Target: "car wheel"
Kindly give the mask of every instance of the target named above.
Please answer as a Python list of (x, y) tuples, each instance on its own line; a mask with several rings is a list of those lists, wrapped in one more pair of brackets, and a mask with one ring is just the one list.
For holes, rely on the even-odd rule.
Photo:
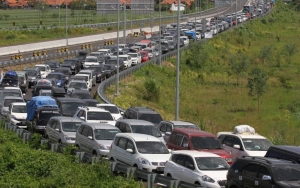
[(94, 150), (92, 154), (94, 156), (92, 157), (97, 157), (98, 155), (96, 151)]
[(202, 185), (197, 181), (194, 183), (197, 185)]
[(168, 177), (172, 178), (171, 174), (168, 173), (167, 176)]

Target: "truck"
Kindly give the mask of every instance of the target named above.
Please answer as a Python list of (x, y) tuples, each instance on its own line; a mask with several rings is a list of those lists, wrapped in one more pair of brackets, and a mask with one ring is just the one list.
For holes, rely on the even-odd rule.
[(32, 97), (30, 101), (27, 101), (26, 105), (27, 111), (26, 125), (29, 131), (36, 133), (44, 134), (45, 130), (45, 128), (50, 118), (54, 116), (61, 116), (61, 114), (58, 106), (56, 102), (56, 100), (49, 96), (35, 96), (37, 97)]
[(185, 31), (185, 35), (190, 39), (196, 40), (197, 39), (196, 32), (192, 30), (188, 31)]

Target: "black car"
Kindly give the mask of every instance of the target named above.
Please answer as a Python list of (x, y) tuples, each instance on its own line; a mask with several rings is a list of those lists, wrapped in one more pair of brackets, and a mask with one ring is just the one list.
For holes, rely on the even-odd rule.
[(36, 133), (44, 134), (45, 128), (50, 118), (56, 116), (61, 116), (59, 109), (54, 107), (39, 107), (34, 113), (34, 117), (32, 121), (27, 120), (25, 124), (30, 131)]
[(53, 80), (54, 81), (46, 79), (40, 79), (42, 80), (38, 80), (34, 86), (34, 88), (32, 90), (32, 95), (35, 96), (39, 96), (39, 91), (43, 89), (48, 90), (52, 90), (54, 84), (55, 87), (56, 82)]
[(90, 94), (87, 90), (80, 90), (74, 89), (76, 90), (73, 90), (71, 94), (69, 96), (72, 98), (87, 99), (92, 99), (91, 95)]
[(83, 69), (83, 65), (85, 61), (85, 60), (88, 55), (87, 51), (79, 51), (77, 56), (76, 57), (79, 61), (81, 64), (81, 69)]
[(107, 78), (108, 78), (114, 75), (115, 73), (116, 75), (117, 70), (116, 66), (113, 64), (104, 64), (103, 67), (103, 71), (107, 73), (106, 74)]
[(6, 87), (19, 87), (19, 81), (20, 80), (16, 79), (3, 78), (1, 84), (0, 88), (4, 89), (2, 88)]
[(177, 43), (174, 41), (168, 41), (168, 46), (170, 51), (177, 49)]
[[(117, 68), (117, 59), (111, 59), (107, 61), (106, 64), (113, 65)], [(122, 71), (126, 69), (125, 66), (124, 62), (120, 59), (119, 60), (119, 71)]]
[(49, 68), (50, 66), (52, 73), (56, 68), (60, 67), (60, 62), (55, 60), (47, 60), (43, 63), (49, 65)]
[(239, 158), (238, 157), (228, 171), (227, 175), (227, 179), (226, 188), (241, 188), (239, 187), (256, 188), (290, 188), (299, 187), (300, 183), (300, 165), (292, 161), (280, 159), (264, 157), (259, 157), (246, 156)]
[(86, 106), (97, 107), (97, 104), (101, 104), (100, 103), (98, 100), (94, 99), (81, 99), (85, 102)]
[(71, 69), (69, 70), (71, 70), (73, 74), (77, 74), (81, 69), (81, 62), (78, 60), (80, 59), (74, 58), (70, 59), (64, 59), (64, 61), (61, 65), (61, 67), (67, 67)]
[(62, 115), (62, 116), (73, 117), (78, 107), (86, 106), (86, 104), (82, 99), (76, 98), (70, 98), (58, 97), (60, 98), (56, 98), (56, 101)]
[(101, 82), (107, 78), (108, 78), (107, 72), (104, 71), (103, 66), (104, 65), (93, 65), (91, 66), (87, 69), (93, 70), (95, 71), (96, 77), (96, 82), (100, 83)]
[(71, 68), (65, 67), (60, 67), (56, 69), (55, 68), (54, 72), (60, 72), (64, 74), (67, 81), (67, 83), (69, 79), (72, 75), (72, 73), (70, 69)]
[(26, 72), (27, 72), (28, 78), (28, 88), (31, 88), (31, 86), (34, 86), (37, 80), (41, 78), (41, 75), (39, 71), (38, 71), (34, 68), (27, 68), (23, 70)]
[(161, 50), (163, 54), (165, 54), (169, 52), (170, 51), (169, 47), (167, 43), (161, 43)]

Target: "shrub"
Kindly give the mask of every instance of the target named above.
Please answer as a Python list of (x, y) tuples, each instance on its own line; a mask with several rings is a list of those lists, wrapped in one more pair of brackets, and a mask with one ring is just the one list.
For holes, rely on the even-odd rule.
[(143, 98), (146, 100), (155, 102), (159, 101), (160, 95), (160, 87), (158, 83), (155, 79), (149, 78), (151, 79), (147, 79), (144, 83), (144, 86), (145, 90)]

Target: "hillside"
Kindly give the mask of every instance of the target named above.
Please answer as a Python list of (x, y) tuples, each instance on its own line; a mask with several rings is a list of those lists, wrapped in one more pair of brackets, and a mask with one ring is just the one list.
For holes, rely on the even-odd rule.
[[(180, 105), (179, 116), (181, 120), (191, 121), (199, 125), (201, 129), (214, 133), (221, 131), (232, 131), (234, 126), (242, 124), (248, 124), (254, 127), (258, 133), (266, 136), (275, 144), (283, 144), (300, 145), (300, 140), (298, 135), (299, 127), (300, 97), (299, 93), (300, 85), (299, 81), (300, 73), (299, 64), (300, 60), (298, 31), (300, 27), (300, 14), (287, 5), (276, 1), (275, 9), (266, 17), (250, 21), (238, 28), (229, 31), (202, 43), (192, 44), (188, 50), (181, 53), (180, 74)], [(165, 120), (175, 120), (176, 56), (163, 63), (162, 67), (150, 65), (121, 81), (120, 86), (120, 95), (115, 96), (115, 86), (111, 86), (105, 94), (116, 104), (125, 109), (131, 106), (149, 106), (160, 112)]]

